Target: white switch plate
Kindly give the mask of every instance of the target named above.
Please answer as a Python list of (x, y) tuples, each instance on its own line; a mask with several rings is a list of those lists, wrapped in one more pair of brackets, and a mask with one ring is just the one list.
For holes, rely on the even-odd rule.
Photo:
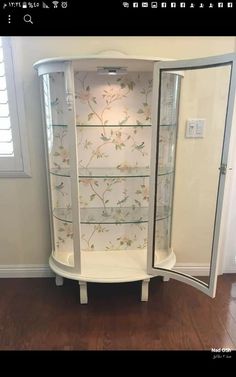
[(202, 138), (204, 137), (205, 125), (206, 122), (205, 119), (201, 119), (197, 118), (195, 119), (188, 119), (187, 121), (185, 137), (188, 138)]

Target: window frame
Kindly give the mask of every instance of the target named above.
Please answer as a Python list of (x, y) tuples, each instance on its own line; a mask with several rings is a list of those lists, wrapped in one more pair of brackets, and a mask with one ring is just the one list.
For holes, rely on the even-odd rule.
[(4, 57), (4, 64), (6, 80), (9, 109), (13, 142), (14, 156), (0, 157), (0, 177), (17, 178), (31, 177), (31, 173), (28, 146), (28, 138), (26, 124), (23, 84), (22, 76), (22, 72), (20, 72), (20, 67), (17, 63), (19, 60), (16, 46), (11, 37), (1, 37)]

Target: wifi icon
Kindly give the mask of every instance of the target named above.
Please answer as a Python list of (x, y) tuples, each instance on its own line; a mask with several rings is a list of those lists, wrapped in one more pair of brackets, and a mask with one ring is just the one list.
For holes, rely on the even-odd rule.
[(54, 6), (54, 8), (57, 8), (59, 3), (59, 1), (52, 1), (52, 3)]

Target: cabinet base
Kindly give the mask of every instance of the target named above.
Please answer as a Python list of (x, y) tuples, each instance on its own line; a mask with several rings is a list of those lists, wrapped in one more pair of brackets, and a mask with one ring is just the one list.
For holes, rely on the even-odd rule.
[(169, 277), (165, 277), (164, 275), (163, 280), (163, 282), (167, 282), (171, 279)]
[(148, 297), (149, 285), (150, 279), (147, 279), (142, 281), (141, 296), (141, 301), (146, 301), (144, 302), (148, 301)]
[(55, 280), (56, 286), (63, 286), (64, 280), (64, 278), (62, 276), (58, 275), (56, 275)]
[[(148, 293), (149, 281), (154, 276), (147, 274), (147, 250), (128, 250), (124, 251), (105, 251), (83, 252), (81, 254), (81, 267), (82, 273), (76, 272), (74, 267), (60, 263), (52, 254), (49, 261), (50, 268), (56, 273), (56, 285), (63, 285), (63, 277), (75, 280), (79, 282), (80, 290), (80, 301), (82, 305), (88, 303), (87, 286), (86, 282), (107, 283), (116, 283), (138, 281), (142, 281), (141, 294), (141, 301), (148, 301)], [(162, 257), (159, 267), (167, 269), (172, 269), (176, 260), (174, 252), (171, 250), (166, 252), (166, 254), (162, 253)], [(168, 280), (168, 278), (163, 278), (164, 282)]]
[(79, 282), (80, 290), (80, 303), (83, 304), (87, 304), (88, 302), (87, 287), (87, 283), (83, 281), (79, 281), (78, 284)]

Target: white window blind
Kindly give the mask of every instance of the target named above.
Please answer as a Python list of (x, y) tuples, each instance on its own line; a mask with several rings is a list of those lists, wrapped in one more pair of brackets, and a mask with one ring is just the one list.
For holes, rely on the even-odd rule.
[(13, 143), (12, 136), (11, 123), (9, 111), (9, 105), (8, 100), (6, 80), (5, 67), (6, 62), (4, 61), (3, 46), (2, 39), (0, 36), (0, 157), (14, 156)]
[(9, 38), (0, 37), (0, 176), (13, 177), (22, 177), (29, 176), (29, 164), (27, 147), (26, 142), (25, 123), (23, 99), (23, 92), (19, 86), (19, 82), (17, 80), (13, 63), (13, 59), (12, 50)]

